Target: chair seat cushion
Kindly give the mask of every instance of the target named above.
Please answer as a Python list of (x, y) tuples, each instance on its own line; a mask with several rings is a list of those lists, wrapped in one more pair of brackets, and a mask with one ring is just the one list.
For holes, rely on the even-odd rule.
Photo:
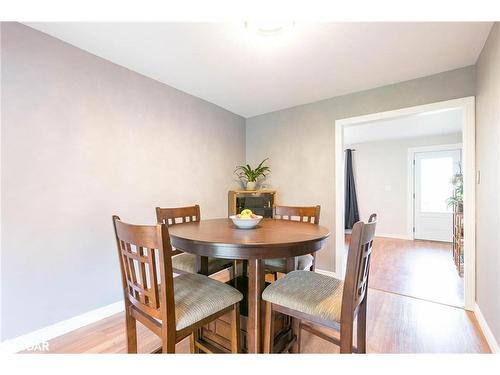
[[(279, 258), (277, 259), (269, 259), (265, 260), (265, 269), (274, 272), (279, 272), (286, 273), (286, 258)], [(297, 260), (298, 270), (308, 270), (313, 264), (314, 259), (312, 255), (308, 254), (307, 255), (299, 256)]]
[(336, 322), (340, 322), (341, 307), (343, 288), (343, 281), (324, 275), (308, 271), (301, 271), (299, 270), (290, 272), (284, 277), (273, 283), (265, 289), (262, 295), (263, 300), (322, 319)]
[(242, 300), (243, 296), (238, 290), (228, 285), (203, 275), (191, 273), (185, 273), (174, 278), (174, 292), (176, 323), (176, 329), (180, 330), (189, 326)]
[[(175, 269), (185, 272), (190, 273), (195, 273), (196, 261), (196, 256), (192, 254), (184, 253), (172, 257), (172, 265), (175, 273)], [(208, 258), (208, 270), (209, 274), (211, 274), (219, 271), (227, 266), (231, 266), (233, 260), (214, 258)]]

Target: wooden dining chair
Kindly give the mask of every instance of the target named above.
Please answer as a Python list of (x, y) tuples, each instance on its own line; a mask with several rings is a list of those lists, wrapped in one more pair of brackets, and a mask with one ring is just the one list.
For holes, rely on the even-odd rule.
[[(346, 273), (344, 281), (318, 273), (297, 270), (289, 273), (266, 288), (261, 296), (266, 303), (264, 343), (264, 353), (272, 353), (274, 338), (273, 332), (274, 313), (279, 312), (294, 318), (295, 341), (293, 345), (293, 351), (300, 353), (300, 333), (303, 328), (320, 337), (340, 346), (340, 353), (366, 353), (366, 335), (367, 293), (371, 253), (376, 224), (376, 215), (372, 214), (367, 224), (358, 221), (353, 227), (348, 256)], [(330, 336), (312, 327), (310, 323), (338, 330), (340, 334), (340, 340)], [(357, 348), (353, 344), (353, 325), (357, 317)]]
[[(197, 222), (201, 220), (200, 205), (186, 207), (164, 208), (156, 207), (157, 223), (161, 224), (164, 223), (170, 226), (182, 223)], [(176, 248), (175, 253), (177, 255), (172, 258), (173, 271), (176, 273), (197, 273), (196, 260), (196, 256), (192, 254), (184, 253)], [(210, 275), (234, 265), (234, 261), (232, 260), (216, 258), (208, 258), (208, 268), (207, 275)]]
[[(283, 206), (273, 205), (273, 218), (276, 219), (297, 221), (310, 223), (312, 224), (319, 225), (320, 213), (320, 207), (319, 205), (308, 207), (301, 207)], [(271, 259), (265, 260), (265, 272), (274, 274), (275, 281), (277, 279), (278, 273), (286, 273), (292, 270), (287, 265), (287, 259), (277, 258), (279, 259)], [(298, 256), (296, 264), (298, 270), (308, 270), (315, 271), (316, 253)]]
[(236, 353), (240, 352), (240, 322), (239, 303), (243, 297), (239, 291), (226, 284), (217, 281), (203, 275), (186, 273), (173, 278), (172, 269), (172, 251), (167, 224), (149, 225), (134, 225), (125, 223), (117, 216), (113, 216), (113, 220), (122, 280), (125, 305), (127, 348), (128, 353), (137, 353), (137, 342), (136, 321), (140, 322), (161, 338), (163, 353), (174, 353), (176, 343), (191, 335), (191, 352), (214, 352), (213, 348), (200, 340), (198, 334), (201, 327), (228, 313), (231, 315), (231, 352)]

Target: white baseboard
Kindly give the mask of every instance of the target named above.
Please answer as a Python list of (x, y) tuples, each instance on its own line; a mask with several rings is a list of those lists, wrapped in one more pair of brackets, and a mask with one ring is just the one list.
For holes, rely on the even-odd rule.
[(413, 240), (413, 239), (410, 235), (406, 234), (401, 234), (385, 233), (381, 233), (377, 232), (375, 236), (376, 237), (381, 237), (398, 239), (409, 240)]
[(122, 300), (111, 304), (88, 312), (29, 333), (9, 340), (2, 341), (0, 345), (0, 353), (10, 354), (11, 353), (15, 353), (44, 342), (56, 337), (90, 324), (120, 312), (124, 310), (124, 304)]
[(489, 346), (492, 353), (500, 353), (500, 348), (498, 343), (495, 338), (486, 321), (477, 303), (475, 305), (474, 311), (476, 318)]

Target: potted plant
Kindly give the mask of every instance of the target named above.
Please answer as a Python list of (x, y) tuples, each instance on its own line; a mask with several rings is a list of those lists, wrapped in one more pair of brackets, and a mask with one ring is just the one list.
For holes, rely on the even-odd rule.
[(245, 165), (241, 165), (236, 168), (234, 172), (237, 175), (239, 179), (246, 183), (246, 190), (256, 190), (257, 183), (259, 179), (264, 179), (270, 171), (269, 167), (263, 164), (269, 159), (267, 158), (262, 160), (258, 166), (254, 170), (249, 164)]
[(460, 171), (452, 177), (453, 191), (453, 195), (447, 199), (448, 206), (451, 207), (455, 206), (456, 212), (463, 213), (463, 175), (461, 170), (461, 166), (459, 165)]

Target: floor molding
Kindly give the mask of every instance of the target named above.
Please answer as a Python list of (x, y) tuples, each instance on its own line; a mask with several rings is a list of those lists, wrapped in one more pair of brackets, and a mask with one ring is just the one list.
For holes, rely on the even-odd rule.
[(15, 353), (48, 341), (49, 340), (80, 328), (108, 317), (123, 311), (124, 309), (124, 304), (122, 300), (100, 308), (99, 308), (63, 321), (54, 324), (49, 326), (15, 338), (7, 340), (1, 342), (0, 347), (0, 353), (8, 354), (11, 353)]
[(399, 234), (383, 233), (379, 233), (377, 232), (375, 237), (379, 237), (396, 239), (409, 240), (413, 240), (413, 239), (410, 235), (404, 234)]
[(476, 318), (483, 333), (489, 346), (492, 353), (496, 353), (496, 354), (500, 353), (500, 347), (486, 321), (480, 309), (478, 304), (476, 302), (474, 312), (476, 316)]

